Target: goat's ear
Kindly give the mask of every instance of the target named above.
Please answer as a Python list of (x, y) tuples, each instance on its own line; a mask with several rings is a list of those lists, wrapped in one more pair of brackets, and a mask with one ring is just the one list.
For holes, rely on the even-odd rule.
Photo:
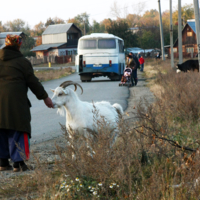
[(56, 91), (52, 89), (50, 90), (54, 93)]

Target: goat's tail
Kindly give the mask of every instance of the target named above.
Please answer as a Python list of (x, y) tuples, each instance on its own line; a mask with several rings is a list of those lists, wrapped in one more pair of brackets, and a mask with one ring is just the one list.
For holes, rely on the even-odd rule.
[(112, 105), (116, 110), (119, 116), (119, 118), (122, 118), (123, 112), (124, 114), (122, 106), (120, 104), (116, 103)]

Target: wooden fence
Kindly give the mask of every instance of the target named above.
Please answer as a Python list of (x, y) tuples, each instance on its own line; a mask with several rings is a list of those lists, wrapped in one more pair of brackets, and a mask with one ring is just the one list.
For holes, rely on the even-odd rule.
[[(199, 53), (197, 52), (190, 52), (192, 53), (183, 52), (183, 58), (195, 58), (195, 56)], [(179, 58), (179, 53), (174, 53), (174, 58)], [(169, 53), (169, 58), (171, 58), (171, 56)]]
[(57, 64), (62, 64), (70, 62), (74, 62), (75, 60), (75, 55), (60, 56), (56, 56), (52, 55), (54, 56), (45, 56), (41, 58), (31, 57), (27, 57), (27, 58), (31, 63), (33, 65), (37, 65), (45, 63), (49, 63), (49, 62)]

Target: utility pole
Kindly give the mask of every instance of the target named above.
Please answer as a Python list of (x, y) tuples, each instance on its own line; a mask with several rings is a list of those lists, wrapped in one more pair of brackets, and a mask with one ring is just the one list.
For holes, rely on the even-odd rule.
[(179, 56), (179, 64), (182, 64), (183, 60), (182, 49), (182, 29), (181, 14), (181, 0), (178, 0), (178, 42)]
[(0, 32), (3, 31), (2, 25), (2, 21), (0, 21)]
[(199, 72), (200, 70), (200, 40), (199, 25), (200, 27), (199, 22), (199, 4), (198, 0), (193, 0), (194, 6), (195, 20), (196, 34), (197, 44), (198, 54), (199, 68)]
[(173, 45), (173, 32), (172, 17), (172, 0), (170, 0), (170, 6), (169, 4), (170, 8), (170, 42), (171, 56), (171, 68), (174, 68), (174, 60)]
[(183, 23), (183, 27), (185, 27), (185, 15), (183, 15), (183, 21), (182, 19)]
[(85, 19), (84, 22), (84, 35), (86, 35), (85, 23)]
[(158, 0), (159, 15), (160, 17), (159, 16), (160, 26), (160, 30), (161, 44), (162, 59), (163, 60), (165, 60), (165, 56), (164, 45), (164, 40), (163, 31), (162, 20), (161, 11), (160, 0)]

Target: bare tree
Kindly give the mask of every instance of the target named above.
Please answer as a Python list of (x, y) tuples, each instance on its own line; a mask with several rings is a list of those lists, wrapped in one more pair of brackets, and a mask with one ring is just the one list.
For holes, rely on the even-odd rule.
[(117, 1), (114, 1), (114, 2), (113, 6), (110, 7), (111, 11), (110, 9), (110, 14), (112, 17), (116, 17), (117, 19), (121, 18), (121, 8), (118, 4)]
[[(118, 1), (114, 1), (113, 5), (110, 8), (110, 14), (111, 16), (116, 18), (117, 19), (122, 19), (122, 18), (126, 19), (128, 15), (131, 15), (136, 16), (140, 15), (145, 8), (145, 2), (142, 2), (134, 4), (129, 4), (131, 5), (124, 4), (124, 6), (120, 6), (117, 2)], [(138, 19), (139, 18), (134, 18), (132, 22), (131, 23), (131, 24), (135, 24)], [(129, 23), (130, 25), (130, 22)]]
[(21, 31), (22, 29), (23, 27), (24, 29), (25, 23), (26, 22), (20, 19), (16, 19), (12, 21), (7, 21), (4, 25), (6, 29), (6, 30), (11, 31)]
[(132, 5), (132, 12), (137, 15), (141, 15), (141, 14), (145, 9), (145, 2), (142, 2)]

